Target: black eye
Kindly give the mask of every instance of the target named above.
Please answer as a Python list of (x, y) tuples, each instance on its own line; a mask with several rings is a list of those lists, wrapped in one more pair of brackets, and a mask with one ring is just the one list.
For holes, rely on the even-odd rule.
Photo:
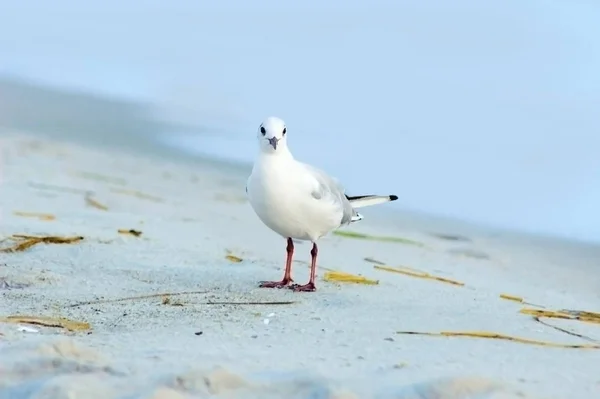
[(287, 131), (286, 127), (284, 127), (282, 134), (285, 135)]
[(264, 136), (266, 134), (266, 130), (262, 125), (260, 129), (262, 135)]

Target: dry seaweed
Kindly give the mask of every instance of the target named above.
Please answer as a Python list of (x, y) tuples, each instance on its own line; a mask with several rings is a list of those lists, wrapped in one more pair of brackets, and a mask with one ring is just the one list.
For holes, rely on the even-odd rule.
[(429, 274), (429, 273), (403, 266), (397, 268), (388, 266), (376, 265), (375, 264), (374, 269), (397, 273), (419, 278), (426, 279), (434, 280), (446, 283), (457, 286), (464, 286), (465, 284), (461, 282), (454, 280)]
[(375, 264), (374, 268), (380, 270), (396, 273), (402, 274), (414, 277), (435, 280), (458, 286), (464, 286), (465, 284), (461, 282), (437, 276), (432, 275), (426, 272), (420, 271), (413, 268), (402, 266), (397, 268), (388, 266), (383, 262), (376, 259), (367, 256), (364, 260), (371, 263)]
[(136, 198), (148, 200), (155, 202), (163, 202), (165, 201), (161, 198), (141, 192), (136, 190), (131, 190), (116, 188), (111, 188), (110, 191), (114, 193), (127, 195), (136, 197)]
[(105, 211), (108, 211), (108, 207), (97, 201), (93, 198), (92, 197), (92, 193), (87, 192), (84, 198), (87, 205), (94, 208)]
[(211, 301), (207, 302), (200, 303), (206, 305), (288, 305), (296, 303), (295, 301), (267, 301), (263, 302), (245, 301), (240, 302), (220, 301)]
[(120, 234), (128, 235), (132, 235), (136, 237), (138, 237), (142, 235), (142, 232), (137, 230), (131, 229), (119, 229), (118, 232)]
[(600, 313), (591, 312), (587, 311), (565, 310), (555, 311), (524, 308), (520, 310), (520, 313), (532, 316), (536, 318), (554, 318), (570, 320), (574, 320), (597, 324), (600, 324)]
[(499, 296), (500, 298), (516, 302), (521, 303), (525, 302), (523, 301), (525, 300), (521, 297), (511, 295), (507, 294), (500, 294)]
[[(126, 301), (147, 299), (154, 298), (161, 298), (161, 304), (172, 304), (171, 297), (176, 296), (202, 294), (207, 294), (211, 292), (207, 291), (183, 291), (185, 292), (163, 293), (159, 293), (144, 295), (112, 299), (104, 299), (91, 301), (79, 302), (67, 306), (71, 308), (83, 306), (122, 302)], [(192, 304), (215, 305), (286, 305), (295, 303), (295, 301), (285, 301), (263, 302), (240, 302), (218, 301), (206, 301), (208, 302), (194, 303)], [(174, 306), (183, 306), (184, 304), (179, 302), (179, 304)]]
[(553, 325), (542, 320), (538, 317), (533, 317), (534, 320), (539, 323), (543, 325), (551, 328), (563, 333), (577, 337), (586, 340), (590, 342), (599, 342), (598, 340), (563, 328)]
[(465, 236), (460, 235), (456, 234), (436, 233), (430, 233), (432, 236), (442, 240), (449, 241), (469, 242), (473, 240)]
[[(296, 301), (268, 301), (264, 302), (244, 301), (240, 302), (224, 301), (210, 301), (206, 302), (196, 302), (188, 303), (188, 305), (287, 305), (294, 304)], [(168, 296), (164, 296), (162, 303), (163, 305), (178, 306), (185, 306), (186, 304), (179, 302), (172, 302)], [(260, 313), (257, 314), (260, 315)]]
[(369, 279), (363, 276), (355, 275), (343, 272), (337, 271), (328, 271), (324, 274), (323, 279), (324, 281), (333, 282), (337, 282), (352, 283), (370, 285), (375, 285), (379, 284), (379, 280), (375, 280)]
[(48, 236), (39, 236), (17, 235), (13, 235), (11, 238), (18, 241), (14, 246), (0, 249), (0, 252), (8, 253), (24, 251), (33, 246), (40, 243), (49, 244), (69, 244), (81, 241), (85, 238), (80, 236), (70, 237)]
[(185, 292), (165, 293), (158, 293), (136, 296), (112, 299), (105, 299), (89, 301), (75, 303), (67, 306), (70, 307), (77, 307), (89, 305), (103, 304), (121, 302), (125, 301), (146, 299), (155, 298), (163, 298), (166, 296), (170, 297), (173, 296), (189, 295), (202, 294), (206, 294), (210, 291), (183, 291)]
[(336, 230), (331, 233), (334, 235), (349, 238), (368, 240), (374, 241), (399, 243), (403, 244), (412, 245), (423, 247), (424, 245), (423, 243), (408, 239), (400, 237), (380, 236), (369, 235), (361, 233), (349, 231)]
[(79, 194), (86, 194), (87, 190), (61, 186), (35, 182), (29, 182), (28, 185), (35, 188), (45, 190), (70, 193)]
[(243, 259), (237, 256), (230, 254), (229, 254), (225, 256), (225, 260), (226, 259), (233, 263), (239, 263), (243, 261)]
[(173, 302), (171, 299), (170, 295), (166, 295), (162, 297), (162, 302), (160, 302), (164, 305), (175, 306), (183, 306), (185, 305), (181, 302), (177, 301)]
[(498, 296), (502, 299), (503, 299), (519, 303), (543, 308), (544, 306), (531, 303), (525, 301), (524, 298), (517, 296), (506, 294), (501, 294)]
[(0, 322), (30, 324), (48, 327), (61, 328), (71, 331), (85, 331), (91, 328), (89, 323), (76, 321), (64, 318), (55, 318), (43, 316), (12, 315), (14, 316), (0, 317)]
[(559, 348), (582, 349), (600, 349), (600, 345), (586, 344), (564, 344), (542, 341), (512, 336), (491, 332), (487, 332), (483, 331), (479, 332), (476, 331), (472, 332), (458, 332), (460, 331), (452, 332), (448, 331), (436, 332), (397, 331), (396, 334), (413, 335), (439, 336), (448, 337), (468, 337), (473, 338), (494, 339), (505, 340), (527, 344), (542, 346)]
[(74, 174), (79, 177), (90, 180), (101, 181), (107, 183), (115, 184), (120, 185), (126, 185), (127, 183), (125, 179), (121, 178), (117, 178), (96, 173), (92, 172), (75, 172)]
[(370, 263), (373, 263), (379, 265), (385, 265), (385, 263), (376, 259), (375, 259), (371, 257), (365, 257), (364, 260)]
[(51, 221), (57, 219), (54, 215), (46, 213), (29, 212), (15, 211), (12, 213), (17, 216), (26, 217), (30, 217), (37, 218), (44, 221)]
[(225, 254), (226, 252), (225, 259), (226, 259), (233, 263), (239, 263), (243, 261), (243, 258), (237, 256), (233, 254), (233, 251), (229, 249), (225, 249)]

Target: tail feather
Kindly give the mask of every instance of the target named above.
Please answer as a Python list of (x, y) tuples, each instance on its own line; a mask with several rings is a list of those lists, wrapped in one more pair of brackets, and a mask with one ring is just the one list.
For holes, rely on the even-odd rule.
[(359, 221), (363, 219), (363, 217), (360, 213), (356, 212), (355, 213), (355, 214), (351, 219), (350, 223), (358, 222)]
[[(395, 195), (370, 195), (354, 196), (350, 196), (346, 195), (346, 197), (349, 201), (352, 204), (353, 208), (358, 208), (362, 207), (375, 205), (388, 202), (394, 201), (399, 198)], [(361, 215), (358, 220), (362, 219)]]

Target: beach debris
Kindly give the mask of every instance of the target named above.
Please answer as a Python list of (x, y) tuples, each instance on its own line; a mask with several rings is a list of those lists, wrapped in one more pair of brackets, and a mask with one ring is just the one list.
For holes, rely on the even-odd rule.
[(24, 251), (33, 246), (40, 243), (49, 244), (69, 244), (81, 241), (85, 237), (77, 236), (71, 237), (49, 236), (39, 236), (17, 235), (12, 235), (11, 239), (18, 241), (14, 246), (0, 249), (0, 252), (8, 253)]
[(355, 275), (349, 273), (338, 271), (326, 271), (323, 277), (323, 280), (329, 282), (337, 282), (352, 283), (370, 285), (379, 285), (379, 280), (369, 279), (363, 276)]
[(524, 304), (531, 306), (534, 306), (544, 308), (544, 306), (531, 303), (527, 302), (521, 297), (508, 294), (501, 294), (498, 296), (502, 299), (503, 299), (519, 303)]
[(87, 192), (84, 198), (87, 205), (94, 208), (105, 211), (108, 211), (108, 207), (97, 201), (91, 196), (94, 195), (90, 192)]
[(156, 202), (163, 202), (165, 201), (161, 198), (151, 195), (135, 190), (130, 190), (118, 188), (110, 188), (110, 191), (117, 194), (120, 194), (132, 196), (137, 198), (151, 201)]
[(436, 233), (430, 233), (430, 235), (439, 239), (449, 241), (468, 242), (472, 241), (471, 239), (465, 236), (460, 235), (456, 234)]
[(239, 263), (243, 261), (243, 259), (237, 256), (231, 254), (227, 254), (225, 257), (225, 259), (226, 259), (233, 263)]
[(579, 349), (600, 349), (600, 345), (588, 344), (563, 344), (518, 337), (498, 333), (482, 331), (473, 331), (469, 332), (453, 331), (431, 332), (403, 331), (397, 331), (395, 334), (432, 336), (449, 337), (464, 337), (488, 339), (493, 339), (506, 340), (526, 344), (558, 348)]
[(38, 218), (40, 220), (47, 221), (51, 221), (57, 219), (54, 215), (46, 213), (29, 212), (15, 211), (13, 213), (15, 216), (26, 217)]
[(14, 323), (19, 324), (29, 324), (47, 327), (62, 328), (71, 331), (85, 331), (91, 329), (90, 323), (76, 321), (65, 318), (57, 318), (42, 316), (14, 315), (12, 316), (0, 317), (0, 322)]
[[(181, 292), (175, 292), (157, 293), (113, 299), (103, 299), (76, 303), (66, 306), (70, 308), (91, 305), (104, 304), (146, 299), (157, 298), (161, 298), (161, 301), (168, 301), (162, 304), (172, 304), (170, 297), (176, 296), (210, 294), (210, 291), (185, 291)], [(297, 303), (294, 301), (278, 301), (256, 302), (251, 301), (245, 302), (213, 301), (209, 301), (205, 302), (195, 302), (192, 304), (209, 305), (287, 305)], [(183, 302), (176, 306), (183, 306)]]
[(500, 298), (508, 300), (513, 301), (520, 303), (523, 303), (524, 299), (521, 297), (511, 295), (507, 294), (500, 294), (499, 296)]
[(5, 277), (0, 277), (0, 289), (22, 289), (27, 287), (31, 285), (30, 284), (20, 283), (11, 282), (9, 283)]
[(554, 318), (571, 320), (575, 320), (592, 323), (600, 324), (600, 313), (591, 312), (587, 311), (567, 310), (554, 311), (550, 310), (544, 310), (524, 308), (519, 311), (520, 313), (532, 316), (535, 318)]
[(423, 243), (416, 241), (400, 237), (382, 236), (367, 235), (367, 234), (350, 231), (336, 230), (331, 233), (333, 234), (342, 237), (350, 238), (367, 240), (383, 242), (389, 242), (398, 243), (423, 247), (424, 245)]
[(79, 171), (81, 172), (77, 172), (71, 173), (78, 177), (90, 180), (100, 181), (113, 184), (120, 185), (126, 185), (127, 183), (125, 179), (121, 178), (117, 178), (96, 173), (92, 172), (83, 172)]
[(173, 302), (171, 299), (170, 295), (164, 295), (161, 302), (163, 305), (178, 306), (183, 306), (185, 305), (181, 302), (177, 301), (178, 302)]
[(429, 274), (429, 273), (405, 266), (395, 267), (386, 266), (383, 262), (376, 260), (372, 258), (365, 258), (364, 260), (371, 263), (375, 263), (374, 267), (375, 269), (385, 271), (402, 274), (418, 278), (434, 280), (458, 286), (464, 286), (465, 284), (459, 281), (454, 280)]
[(44, 190), (48, 190), (53, 191), (70, 193), (77, 194), (81, 194), (85, 195), (88, 191), (87, 190), (69, 187), (48, 184), (44, 183), (34, 182), (30, 182), (27, 184), (31, 187)]
[(205, 302), (200, 304), (211, 305), (288, 305), (296, 303), (296, 301), (268, 301), (264, 302), (246, 301), (237, 302), (223, 301), (211, 301)]
[(35, 333), (39, 333), (39, 330), (36, 329), (31, 327), (25, 326), (18, 326), (17, 329), (20, 332)]
[(233, 263), (239, 263), (243, 261), (243, 258), (240, 257), (233, 254), (233, 251), (229, 249), (225, 249), (226, 254), (225, 259), (226, 259)]
[(386, 265), (385, 262), (380, 261), (371, 257), (365, 257), (364, 260), (370, 263), (373, 263), (379, 265)]
[(156, 293), (144, 295), (134, 296), (121, 298), (111, 299), (105, 299), (90, 301), (80, 302), (68, 305), (69, 308), (91, 305), (112, 303), (128, 301), (147, 299), (156, 298), (160, 298), (185, 295), (191, 295), (204, 294), (211, 293), (208, 291), (184, 291), (182, 292), (176, 292), (172, 293), (168, 292), (164, 293)]
[(553, 325), (542, 320), (538, 317), (533, 317), (534, 321), (535, 321), (545, 326), (566, 334), (580, 338), (590, 342), (600, 342), (598, 339), (595, 339), (573, 331)]
[(138, 230), (130, 229), (119, 229), (118, 232), (120, 234), (127, 235), (131, 235), (137, 237), (141, 236), (142, 234), (142, 232)]

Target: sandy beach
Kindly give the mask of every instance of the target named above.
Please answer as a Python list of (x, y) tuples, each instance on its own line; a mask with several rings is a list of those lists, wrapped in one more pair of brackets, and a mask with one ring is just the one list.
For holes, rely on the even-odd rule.
[[(583, 399), (600, 397), (600, 315), (600, 302), (600, 246), (491, 231), (381, 207), (360, 211), (366, 219), (322, 240), (316, 293), (305, 293), (257, 288), (258, 281), (280, 279), (285, 257), (285, 241), (258, 221), (243, 193), (248, 168), (201, 160), (179, 159), (174, 152), (140, 151), (9, 131), (2, 134), (0, 281), (0, 398), (388, 398), (536, 398)], [(308, 277), (309, 244), (298, 244), (293, 278), (302, 284)], [(389, 190), (402, 196), (400, 180)]]

